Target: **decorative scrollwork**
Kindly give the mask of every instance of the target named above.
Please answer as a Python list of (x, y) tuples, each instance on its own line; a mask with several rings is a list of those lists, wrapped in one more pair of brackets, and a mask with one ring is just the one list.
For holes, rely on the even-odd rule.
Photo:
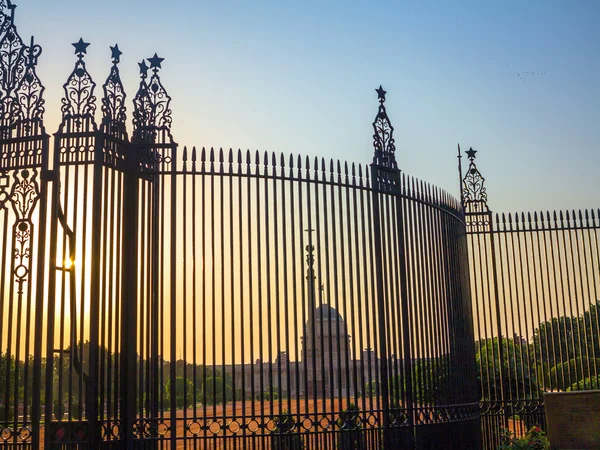
[(466, 153), (470, 162), (467, 172), (462, 181), (462, 198), (466, 213), (479, 213), (488, 211), (487, 200), (487, 192), (484, 184), (485, 180), (479, 171), (474, 161), (475, 159), (475, 155), (477, 151), (470, 148)]
[(13, 209), (18, 220), (30, 220), (33, 211), (39, 195), (39, 187), (36, 178), (37, 172), (34, 170), (24, 170), (15, 172), (14, 177), (14, 181), (12, 187), (10, 196)]
[(37, 172), (34, 170), (23, 170), (14, 172), (14, 181), (11, 189), (10, 198), (13, 209), (16, 216), (16, 220), (13, 230), (15, 242), (13, 274), (15, 278), (16, 287), (16, 292), (19, 297), (24, 293), (24, 286), (28, 280), (29, 273), (30, 244), (33, 225), (31, 218), (39, 197), (39, 187), (36, 180)]
[(15, 122), (15, 110), (18, 110), (18, 105), (15, 96), (15, 92), (20, 84), (26, 72), (26, 61), (23, 52), (24, 44), (14, 24), (14, 6), (8, 1), (0, 6), (1, 11), (0, 16), (2, 23), (0, 30), (3, 34), (0, 40), (0, 115), (2, 128), (6, 130)]
[[(171, 98), (162, 84), (158, 73), (163, 59), (156, 54), (151, 58), (146, 59), (150, 63), (150, 67), (148, 67), (145, 60), (139, 64), (141, 79), (139, 88), (134, 100), (133, 123), (137, 141), (152, 142), (156, 139), (156, 132), (161, 129), (170, 130), (172, 120), (170, 106)], [(152, 69), (153, 73), (148, 83), (147, 78), (149, 69)]]
[(373, 141), (375, 152), (373, 160), (373, 164), (382, 167), (392, 169), (397, 169), (397, 164), (395, 158), (395, 141), (393, 135), (394, 129), (387, 114), (385, 106), (385, 96), (387, 92), (381, 86), (376, 90), (380, 104), (378, 112), (373, 125), (374, 132)]
[(111, 48), (113, 64), (110, 73), (103, 86), (104, 95), (102, 101), (103, 123), (102, 121), (103, 130), (109, 134), (116, 136), (120, 136), (125, 133), (126, 111), (125, 102), (126, 96), (120, 76), (118, 65), (120, 61), (121, 52), (117, 44)]
[(41, 123), (45, 109), (43, 95), (45, 89), (37, 75), (35, 68), (39, 57), (42, 51), (41, 46), (34, 44), (33, 36), (30, 45), (23, 48), (22, 51), (24, 57), (27, 62), (26, 72), (16, 92), (17, 103), (18, 107), (17, 114), (18, 119), (24, 122), (27, 131), (31, 130), (32, 123), (37, 120)]
[(62, 105), (61, 109), (63, 116), (63, 121), (69, 119), (75, 119), (76, 128), (80, 131), (83, 117), (93, 117), (96, 109), (94, 90), (96, 85), (86, 68), (84, 60), (84, 56), (87, 52), (87, 48), (90, 44), (85, 42), (80, 38), (79, 42), (71, 44), (75, 47), (75, 53), (78, 57), (73, 70), (67, 81), (63, 86), (65, 96), (62, 100)]

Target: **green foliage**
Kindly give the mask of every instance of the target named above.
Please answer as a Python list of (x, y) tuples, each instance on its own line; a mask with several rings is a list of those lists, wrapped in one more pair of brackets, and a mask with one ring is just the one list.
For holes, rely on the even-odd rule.
[(596, 390), (600, 390), (600, 375), (599, 375), (595, 377), (588, 377), (577, 382), (573, 384), (565, 390), (569, 391), (575, 391)]
[[(550, 370), (549, 377), (551, 380), (555, 380), (556, 387), (561, 390), (566, 390), (569, 386), (587, 378), (589, 378), (584, 375), (594, 370), (594, 359), (589, 360), (581, 357), (576, 358), (573, 358), (566, 362), (561, 363), (557, 365)], [(600, 359), (596, 359), (595, 362), (596, 367), (600, 367)]]
[[(181, 408), (193, 406), (194, 392), (193, 385), (190, 380), (185, 380), (184, 377), (177, 377), (175, 386), (176, 400), (176, 407)], [(171, 388), (171, 380), (168, 380), (165, 385), (165, 395), (168, 401), (170, 400)]]
[(255, 399), (258, 401), (265, 400), (263, 401), (268, 401), (272, 398), (273, 400), (277, 400), (279, 399), (279, 395), (277, 390), (272, 386), (267, 386), (262, 392), (258, 392), (255, 396)]
[(528, 346), (523, 341), (516, 339), (502, 338), (502, 359), (500, 359), (500, 346), (498, 337), (479, 340), (476, 344), (476, 358), (478, 369), (478, 379), (481, 392), (481, 398), (487, 400), (496, 400), (501, 398), (501, 389), (503, 389), (505, 398), (526, 398), (537, 397), (541, 395), (535, 371), (530, 369), (531, 365), (527, 359)]
[(11, 404), (8, 405), (0, 404), (0, 423), (12, 421), (14, 419), (13, 408)]
[(535, 426), (526, 432), (525, 436), (521, 438), (517, 438), (512, 432), (506, 429), (502, 430), (501, 443), (497, 450), (550, 450), (550, 444), (546, 433), (539, 427)]
[(272, 432), (271, 442), (273, 450), (302, 450), (304, 446), (301, 436), (296, 429), (296, 422), (292, 415), (284, 410), (281, 415), (273, 417), (274, 422), (276, 423), (276, 427)]
[(338, 445), (338, 450), (362, 450), (366, 449), (366, 442), (364, 433), (362, 430), (362, 424), (359, 415), (360, 409), (356, 404), (350, 403), (346, 409), (341, 413), (337, 423), (340, 431), (338, 435), (339, 436)]
[[(549, 390), (566, 388), (571, 381), (562, 382), (562, 376), (560, 372), (551, 373), (552, 368), (575, 358), (581, 358), (585, 361), (600, 357), (600, 337), (598, 333), (600, 321), (598, 314), (600, 307), (600, 299), (589, 307), (582, 315), (574, 317), (563, 316), (541, 323), (539, 327), (534, 330), (533, 342), (530, 346), (530, 353), (532, 361), (537, 361), (537, 371), (539, 379), (544, 381), (545, 388)], [(587, 363), (584, 361), (584, 371), (588, 377), (592, 374), (587, 373)]]

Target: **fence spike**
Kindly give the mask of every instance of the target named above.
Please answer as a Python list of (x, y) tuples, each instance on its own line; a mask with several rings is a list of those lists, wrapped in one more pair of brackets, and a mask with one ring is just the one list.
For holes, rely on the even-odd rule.
[(229, 149), (228, 158), (228, 162), (230, 166), (232, 165), (233, 161), (233, 152), (232, 148)]
[(191, 159), (193, 163), (195, 163), (197, 159), (197, 151), (196, 146), (193, 146), (191, 155)]
[(260, 163), (260, 154), (258, 150), (256, 150), (255, 153), (255, 166), (258, 167)]
[(242, 153), (241, 149), (238, 149), (237, 158), (237, 162), (239, 167), (242, 163)]
[(187, 162), (187, 146), (184, 146), (183, 150), (182, 159), (184, 163)]
[(209, 159), (211, 163), (214, 163), (214, 149), (215, 148), (211, 147), (210, 152)]
[(293, 154), (290, 154), (289, 163), (290, 169), (293, 169), (294, 167), (294, 161)]
[(281, 168), (284, 168), (285, 166), (285, 158), (283, 153), (284, 152), (280, 153), (280, 164)]

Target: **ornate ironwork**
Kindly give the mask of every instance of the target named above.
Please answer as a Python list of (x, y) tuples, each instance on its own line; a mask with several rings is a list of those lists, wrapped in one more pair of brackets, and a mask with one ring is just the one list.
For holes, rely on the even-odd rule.
[(381, 86), (376, 90), (380, 104), (378, 112), (373, 125), (374, 132), (373, 139), (373, 143), (375, 151), (373, 162), (376, 166), (392, 169), (397, 169), (397, 164), (395, 158), (395, 143), (393, 135), (394, 129), (390, 121), (384, 104), (386, 100), (385, 96), (387, 92)]
[(103, 131), (114, 136), (121, 136), (125, 133), (126, 113), (125, 101), (126, 96), (121, 79), (118, 65), (122, 54), (116, 43), (114, 47), (110, 46), (112, 60), (113, 64), (110, 73), (103, 86), (104, 95), (102, 101), (102, 105), (103, 119), (102, 123)]
[(93, 93), (96, 85), (86, 68), (84, 57), (87, 52), (87, 47), (91, 44), (85, 43), (81, 37), (78, 42), (72, 44), (75, 49), (75, 53), (78, 57), (73, 70), (67, 81), (63, 86), (65, 96), (62, 100), (62, 105), (61, 109), (63, 116), (63, 121), (70, 119), (74, 119), (77, 130), (81, 130), (82, 122), (82, 118), (93, 118), (96, 108), (96, 98)]
[(45, 89), (37, 75), (35, 68), (42, 51), (41, 46), (34, 44), (34, 39), (32, 36), (30, 45), (21, 49), (27, 63), (26, 68), (26, 72), (16, 92), (18, 117), (25, 125), (26, 131), (30, 131), (34, 121), (41, 123), (45, 112), (43, 94)]
[(478, 151), (471, 148), (466, 152), (470, 162), (468, 169), (462, 181), (462, 190), (461, 194), (463, 203), (465, 208), (465, 212), (469, 213), (486, 212), (488, 211), (487, 200), (487, 193), (484, 184), (485, 180), (479, 171), (475, 163), (475, 155)]
[(8, 179), (8, 175), (4, 181), (0, 186), (3, 198), (9, 199), (16, 218), (13, 228), (14, 247), (13, 252), (14, 261), (12, 270), (16, 287), (15, 291), (20, 299), (24, 292), (24, 286), (28, 281), (30, 272), (29, 265), (29, 261), (31, 250), (31, 239), (33, 228), (32, 215), (39, 197), (39, 186), (36, 179), (37, 175), (37, 170), (16, 170), (13, 175), (14, 179), (11, 188), (10, 194), (6, 195), (6, 190)]
[[(144, 59), (139, 65), (141, 78), (139, 88), (134, 99), (133, 126), (136, 138), (145, 142), (152, 141), (156, 138), (156, 132), (161, 129), (169, 131), (172, 123), (170, 104), (171, 98), (167, 93), (160, 79), (159, 72), (164, 58), (160, 58), (156, 53), (153, 57), (146, 60), (151, 64), (149, 68)], [(153, 71), (149, 81), (147, 81), (149, 69)]]
[(3, 34), (0, 40), (0, 111), (1, 125), (3, 130), (9, 129), (15, 121), (19, 114), (15, 114), (19, 107), (15, 94), (26, 72), (26, 63), (25, 56), (22, 51), (25, 46), (17, 31), (14, 21), (14, 11), (15, 7), (9, 0), (0, 2), (0, 19), (2, 23), (0, 30)]

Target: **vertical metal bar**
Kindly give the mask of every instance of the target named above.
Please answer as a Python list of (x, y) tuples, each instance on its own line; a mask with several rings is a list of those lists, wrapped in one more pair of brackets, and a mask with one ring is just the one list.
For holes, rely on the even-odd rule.
[(372, 181), (373, 185), (372, 190), (373, 218), (373, 233), (375, 256), (376, 288), (377, 297), (378, 333), (381, 367), (380, 377), (384, 440), (384, 449), (389, 449), (389, 404), (387, 354), (387, 339), (386, 314), (384, 290), (383, 258), (381, 214), (380, 207), (380, 199), (383, 195), (382, 183), (380, 170), (377, 166), (372, 164), (371, 169)]
[[(32, 431), (32, 448), (40, 448), (41, 442), (41, 426), (42, 357), (42, 350), (44, 323), (45, 300), (51, 301), (46, 288), (46, 248), (48, 201), (48, 194), (52, 192), (50, 186), (52, 173), (48, 170), (49, 164), (49, 137), (44, 135), (42, 145), (41, 183), (39, 201), (40, 205), (39, 218), (39, 232), (37, 248), (36, 299), (34, 326), (35, 331), (34, 338), (34, 353), (32, 389), (32, 409), (31, 413)], [(0, 304), (0, 310), (4, 309)]]
[[(133, 448), (134, 430), (136, 411), (136, 396), (137, 360), (136, 356), (137, 346), (136, 342), (138, 310), (137, 306), (138, 276), (138, 214), (142, 212), (138, 210), (138, 203), (139, 187), (137, 169), (137, 153), (132, 146), (123, 148), (126, 152), (125, 169), (123, 175), (123, 234), (122, 275), (123, 285), (122, 289), (121, 332), (119, 375), (121, 425), (120, 433), (124, 448)], [(143, 358), (143, 352), (139, 355)]]
[(104, 138), (99, 132), (95, 137), (93, 181), (92, 215), (94, 219), (92, 226), (91, 253), (90, 294), (90, 314), (89, 321), (90, 337), (88, 381), (86, 385), (86, 409), (90, 431), (90, 448), (98, 448), (100, 439), (98, 402), (99, 340), (99, 336), (101, 292), (101, 245), (102, 221), (106, 219), (102, 211), (103, 182), (103, 172), (102, 161), (104, 145)]

